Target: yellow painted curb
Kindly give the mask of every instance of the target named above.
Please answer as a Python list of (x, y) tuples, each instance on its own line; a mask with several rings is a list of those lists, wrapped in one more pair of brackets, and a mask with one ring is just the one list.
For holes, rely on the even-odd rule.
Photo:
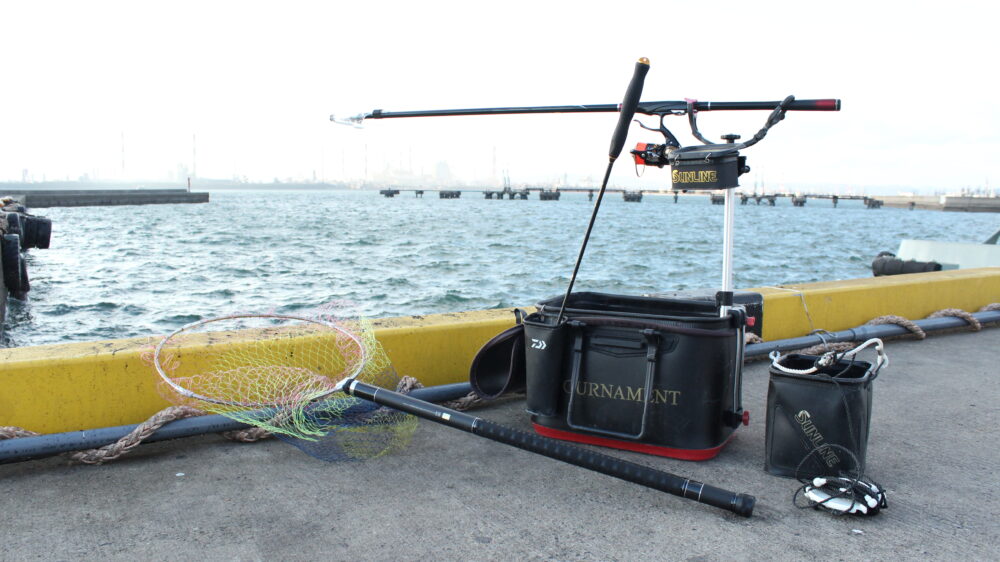
[(912, 319), (921, 319), (938, 310), (952, 307), (973, 312), (988, 304), (1000, 301), (1000, 267), (966, 269), (815, 283), (786, 285), (748, 289), (764, 296), (763, 340), (767, 341), (797, 337), (816, 329), (836, 331), (854, 328), (882, 315), (897, 315)]
[[(17, 348), (0, 350), (0, 426), (12, 425), (43, 433), (61, 432), (138, 423), (169, 404), (157, 394), (157, 376), (141, 356), (152, 349), (159, 338), (141, 338), (109, 341)], [(893, 314), (917, 320), (943, 308), (959, 308), (971, 312), (1000, 299), (1000, 268), (981, 268), (852, 280), (756, 288), (764, 297), (764, 340), (798, 337), (815, 329), (834, 331), (856, 327), (880, 315)], [(374, 320), (375, 332), (399, 373), (416, 377), (427, 386), (466, 381), (471, 360), (484, 342), (515, 323), (512, 308)]]
[[(159, 379), (147, 358), (160, 339), (151, 337), (71, 344), (52, 345), (0, 350), (0, 426), (16, 426), (42, 433), (61, 432), (138, 423), (171, 404), (162, 398), (157, 390)], [(469, 367), (476, 352), (488, 340), (514, 323), (513, 308), (373, 320), (376, 336), (387, 352), (398, 373), (417, 377), (426, 387), (468, 380)], [(185, 349), (184, 361), (198, 361), (198, 349)]]

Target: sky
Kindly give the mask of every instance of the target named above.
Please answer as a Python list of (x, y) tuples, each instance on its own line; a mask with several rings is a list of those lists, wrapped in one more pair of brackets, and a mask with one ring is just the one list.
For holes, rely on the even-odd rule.
[[(840, 97), (842, 112), (792, 112), (759, 144), (744, 151), (752, 171), (740, 183), (775, 190), (820, 190), (861, 193), (938, 192), (1000, 187), (1000, 104), (995, 102), (998, 4), (987, 2), (683, 2), (631, 3), (593, 2), (246, 2), (0, 1), (0, 181), (101, 179), (161, 181), (194, 178), (369, 183), (390, 180), (497, 186), (505, 172), (513, 184), (598, 184), (605, 167), (616, 114), (455, 117), (368, 121), (360, 130), (333, 124), (328, 116), (369, 111), (532, 105), (620, 103), (638, 57), (651, 59), (642, 100), (749, 101)], [(762, 126), (768, 112), (712, 112), (699, 114), (700, 131), (711, 137), (734, 132), (748, 139)], [(668, 172), (648, 167), (639, 178), (631, 160), (623, 156), (616, 165), (610, 185), (654, 189), (669, 187)], [(666, 120), (683, 145), (697, 144), (682, 117)], [(658, 134), (632, 127), (627, 144), (662, 141)]]

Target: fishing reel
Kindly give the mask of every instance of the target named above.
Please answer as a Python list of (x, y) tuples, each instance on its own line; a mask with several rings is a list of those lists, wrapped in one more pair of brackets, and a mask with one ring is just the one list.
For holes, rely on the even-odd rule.
[(672, 151), (680, 148), (680, 144), (676, 137), (664, 126), (664, 119), (665, 115), (660, 115), (660, 124), (659, 128), (654, 128), (647, 126), (637, 119), (633, 121), (638, 124), (643, 129), (660, 132), (665, 137), (665, 142), (661, 144), (638, 143), (635, 149), (631, 151), (637, 168), (637, 176), (638, 174), (638, 166), (655, 166), (661, 168), (665, 165), (669, 165), (668, 154)]
[[(769, 129), (782, 120), (794, 100), (794, 96), (788, 96), (774, 108), (764, 127), (746, 143), (736, 143), (741, 135), (731, 134), (722, 135), (723, 143), (713, 143), (698, 131), (696, 100), (685, 100), (686, 106), (682, 109), (672, 108), (659, 111), (660, 123), (658, 128), (649, 127), (638, 120), (634, 120), (644, 129), (661, 133), (666, 141), (661, 144), (639, 143), (631, 153), (638, 171), (639, 166), (672, 167), (671, 180), (673, 190), (709, 190), (730, 189), (738, 187), (738, 177), (751, 170), (746, 164), (746, 157), (739, 154), (740, 150), (757, 143), (766, 135)], [(664, 125), (664, 118), (668, 115), (687, 115), (692, 134), (705, 144), (698, 146), (681, 147), (679, 141)]]
[[(746, 157), (739, 154), (739, 146), (732, 143), (724, 144), (712, 144), (679, 148), (668, 143), (661, 144), (638, 143), (635, 149), (631, 151), (636, 165), (663, 167), (666, 165), (671, 167), (672, 190), (708, 190), (729, 189), (738, 187), (738, 176), (751, 171), (746, 164)], [(734, 140), (740, 137), (737, 135), (726, 135)]]

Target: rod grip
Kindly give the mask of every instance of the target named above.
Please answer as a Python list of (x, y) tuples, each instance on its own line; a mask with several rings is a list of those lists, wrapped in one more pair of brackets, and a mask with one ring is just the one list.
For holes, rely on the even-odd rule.
[(614, 161), (621, 154), (627, 137), (628, 129), (636, 111), (642, 91), (645, 77), (649, 69), (649, 61), (644, 56), (636, 62), (633, 76), (627, 89), (622, 103), (620, 107), (620, 115), (612, 139), (609, 154), (610, 159)]
[(571, 445), (555, 440), (507, 427), (490, 421), (479, 419), (472, 432), (486, 438), (624, 480), (726, 510), (745, 517), (751, 517), (756, 499), (752, 495), (735, 493), (634, 463)]
[(839, 111), (841, 107), (841, 99), (815, 99), (813, 100), (799, 100), (793, 101), (788, 109), (793, 110), (818, 111)]

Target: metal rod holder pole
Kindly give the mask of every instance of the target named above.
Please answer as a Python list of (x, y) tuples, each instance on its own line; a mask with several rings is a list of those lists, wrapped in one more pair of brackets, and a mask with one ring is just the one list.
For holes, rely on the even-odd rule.
[[(722, 291), (728, 293), (733, 291), (733, 255), (734, 221), (735, 209), (733, 189), (726, 189), (724, 197), (723, 251), (722, 262)], [(731, 307), (723, 304), (720, 308), (720, 317), (727, 317)]]

